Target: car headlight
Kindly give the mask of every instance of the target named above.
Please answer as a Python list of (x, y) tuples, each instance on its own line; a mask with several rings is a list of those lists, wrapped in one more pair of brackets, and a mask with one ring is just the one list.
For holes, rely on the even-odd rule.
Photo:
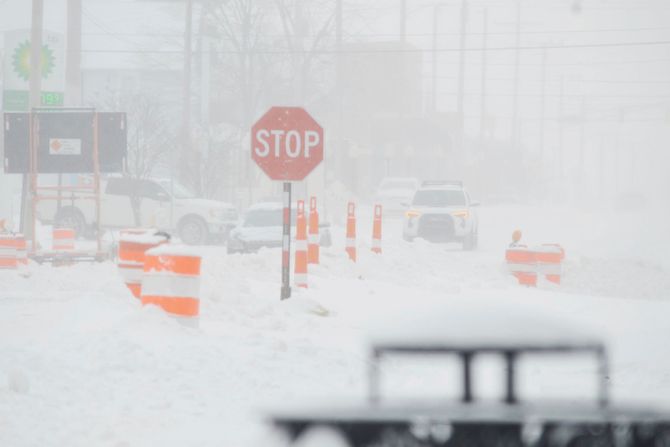
[(238, 248), (243, 246), (244, 245), (243, 241), (239, 238), (239, 233), (235, 232), (231, 232), (229, 236), (228, 243), (230, 246)]
[(421, 214), (419, 211), (413, 210), (408, 210), (405, 214), (406, 217), (409, 218), (417, 218), (422, 215)]
[(467, 219), (469, 216), (469, 211), (467, 210), (460, 210), (452, 213), (452, 216), (457, 217), (464, 219)]

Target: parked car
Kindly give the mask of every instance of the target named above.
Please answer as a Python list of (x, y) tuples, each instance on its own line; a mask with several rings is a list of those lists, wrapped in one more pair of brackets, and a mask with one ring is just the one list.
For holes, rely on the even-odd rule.
[(464, 250), (471, 250), (477, 248), (478, 238), (478, 216), (475, 209), (480, 203), (472, 201), (460, 181), (426, 181), (416, 192), (412, 200), (411, 205), (405, 215), (403, 234), (405, 240), (412, 241), (417, 236), (433, 242), (462, 242)]
[(381, 181), (375, 193), (374, 198), (375, 204), (381, 204), (386, 215), (402, 215), (402, 212), (407, 208), (406, 204), (410, 202), (420, 184), (418, 179), (411, 177), (387, 177)]
[[(235, 228), (230, 231), (227, 246), (227, 253), (247, 253), (254, 252), (263, 247), (281, 247), (283, 235), (283, 204), (279, 202), (262, 202), (248, 208)], [(326, 223), (319, 223), (320, 246), (331, 246), (330, 224)], [(295, 236), (296, 211), (297, 207), (293, 205), (291, 219), (292, 235)]]
[[(137, 226), (146, 227), (156, 227), (176, 234), (184, 243), (196, 245), (218, 240), (225, 240), (229, 231), (235, 226), (238, 218), (237, 210), (232, 204), (198, 197), (187, 188), (176, 182), (172, 183), (166, 179), (131, 179), (123, 177), (109, 177), (101, 180), (101, 207), (100, 211), (101, 227), (109, 229), (125, 228)], [(95, 208), (94, 201), (67, 198), (67, 193), (58, 210), (56, 200), (43, 200), (38, 202), (37, 217), (44, 222), (74, 229), (77, 235), (87, 235), (95, 225)], [(135, 196), (140, 198), (139, 214), (140, 222), (136, 222), (131, 200)]]

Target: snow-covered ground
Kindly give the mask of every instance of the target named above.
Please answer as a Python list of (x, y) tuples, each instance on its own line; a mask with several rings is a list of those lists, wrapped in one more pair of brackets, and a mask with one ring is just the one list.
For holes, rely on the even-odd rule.
[[(334, 247), (322, 250), (322, 265), (310, 269), (309, 290), (295, 290), (291, 300), (279, 302), (280, 250), (265, 250), (253, 255), (225, 255), (225, 247), (204, 247), (200, 326), (196, 329), (179, 325), (155, 307), (141, 307), (124, 286), (112, 262), (58, 267), (31, 265), (27, 276), (0, 270), (0, 446), (136, 446), (163, 445), (246, 446), (263, 445), (265, 409), (304, 402), (360, 399), (366, 392), (366, 332), (369, 326), (400, 315), (403, 321), (390, 321), (390, 327), (418, 325), (417, 312), (424, 302), (440, 300), (447, 310), (451, 301), (471, 300), (475, 310), (494, 302), (505, 306), (537, 309), (601, 335), (611, 348), (613, 369), (610, 380), (614, 401), (635, 400), (668, 407), (670, 400), (670, 358), (667, 346), (670, 335), (670, 241), (667, 216), (646, 212), (610, 213), (514, 206), (481, 209), (480, 250), (463, 253), (458, 246), (401, 241), (399, 221), (385, 221), (382, 256), (370, 254), (370, 212), (362, 211), (359, 227), (359, 263), (353, 264), (344, 255), (342, 228), (334, 228)], [(520, 288), (503, 268), (504, 250), (514, 228), (523, 228), (527, 243), (559, 242), (568, 250), (562, 286), (541, 282), (537, 289)], [(563, 364), (526, 370), (521, 391), (529, 396), (549, 395), (576, 398), (594, 388), (593, 369), (579, 362), (573, 367)], [(439, 364), (420, 365), (422, 376), (410, 365), (399, 362), (388, 365), (390, 388), (399, 394), (442, 394), (442, 390), (428, 380)], [(481, 389), (485, 395), (496, 388), (485, 377)], [(495, 324), (504, 324), (504, 313)]]

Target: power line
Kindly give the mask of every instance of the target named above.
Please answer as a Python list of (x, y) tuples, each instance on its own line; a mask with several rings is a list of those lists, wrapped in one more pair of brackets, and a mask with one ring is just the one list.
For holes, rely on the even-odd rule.
[[(670, 40), (661, 40), (657, 41), (621, 42), (586, 44), (550, 45), (522, 46), (488, 47), (489, 48), (476, 47), (466, 48), (462, 50), (458, 48), (439, 48), (434, 51), (445, 53), (451, 52), (455, 53), (460, 51), (473, 52), (488, 51), (486, 52), (499, 51), (530, 50), (557, 49), (596, 48), (613, 47), (656, 46), (670, 45)], [(296, 54), (309, 53), (332, 54), (340, 53), (349, 54), (383, 54), (406, 53), (421, 53), (433, 51), (433, 50), (418, 48), (365, 49), (361, 48), (359, 49), (347, 49), (340, 51), (334, 49), (330, 50), (303, 50), (299, 49), (273, 50), (251, 50), (246, 53), (251, 54)], [(87, 49), (81, 51), (91, 53), (95, 52), (102, 53), (130, 53), (153, 54), (182, 54), (181, 50), (136, 50), (114, 49)], [(223, 54), (240, 54), (243, 52), (236, 50), (217, 50), (212, 53)]]
[[(622, 32), (667, 31), (670, 27), (642, 27), (638, 28), (603, 28), (587, 30), (583, 29), (551, 30), (541, 30), (521, 31), (520, 35), (569, 34), (582, 34), (612, 32)], [(139, 33), (133, 32), (121, 33), (115, 32), (114, 35), (120, 36), (143, 37), (154, 37), (177, 38), (180, 36), (175, 33)], [(346, 36), (352, 38), (377, 37), (397, 37), (397, 33), (351, 33)], [(514, 31), (489, 31), (486, 35), (514, 35)], [(432, 37), (432, 33), (407, 33), (406, 37)], [(459, 33), (453, 32), (441, 32), (435, 34), (438, 36), (459, 36)], [(278, 32), (277, 34), (266, 34), (260, 36), (273, 38), (285, 36)], [(110, 33), (96, 33), (90, 32), (83, 35), (92, 36), (110, 35)], [(468, 36), (484, 35), (484, 32), (469, 31)], [(304, 37), (310, 38), (317, 37), (316, 35), (305, 35)], [(335, 38), (334, 35), (329, 37)]]
[[(670, 84), (670, 80), (616, 80), (594, 79), (575, 79), (574, 82), (579, 83), (592, 83), (615, 84), (628, 84), (651, 85), (659, 84), (660, 85)], [(513, 77), (487, 77), (486, 79), (490, 81), (513, 81)], [(437, 75), (437, 79), (445, 79), (454, 80), (459, 79), (455, 76), (441, 75)], [(523, 82), (541, 82), (541, 79), (524, 79)], [(425, 73), (421, 75), (424, 78), (429, 78), (433, 75)], [(546, 82), (561, 82), (557, 79), (547, 79)]]

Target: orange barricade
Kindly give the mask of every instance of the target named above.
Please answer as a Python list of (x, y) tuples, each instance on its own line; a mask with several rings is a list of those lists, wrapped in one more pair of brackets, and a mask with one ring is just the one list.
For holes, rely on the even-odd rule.
[(127, 229), (120, 232), (117, 267), (125, 283), (130, 290), (133, 296), (139, 299), (141, 296), (141, 287), (144, 262), (145, 252), (150, 249), (167, 242), (168, 238), (163, 235), (157, 235), (153, 230), (141, 229)]
[(144, 264), (142, 280), (141, 301), (143, 305), (154, 304), (160, 307), (170, 315), (177, 318), (179, 322), (191, 326), (198, 326), (199, 309), (200, 277), (201, 257), (183, 246), (162, 245), (149, 250), (144, 253)]
[(561, 246), (557, 244), (544, 244), (534, 249), (537, 263), (537, 274), (544, 275), (547, 280), (560, 285), (562, 270), (562, 262), (565, 256), (565, 252)]
[(294, 280), (296, 286), (306, 288), (308, 287), (307, 280), (308, 249), (307, 242), (307, 221), (306, 219), (303, 200), (297, 200), (297, 206), (296, 229), (295, 260)]
[(52, 233), (52, 249), (56, 251), (70, 251), (74, 250), (75, 246), (75, 233), (73, 229), (67, 228), (53, 228)]
[(317, 209), (316, 197), (311, 197), (310, 200), (309, 226), (308, 237), (308, 263), (313, 264), (319, 264), (319, 253), (320, 249), (319, 244), (320, 243), (319, 239), (320, 235), (319, 230), (319, 215)]
[(27, 249), (27, 243), (25, 238), (23, 234), (18, 233), (14, 235), (17, 263), (24, 266), (28, 264)]
[(0, 234), (0, 269), (18, 269), (17, 253), (15, 239), (13, 235), (7, 234)]
[(516, 247), (511, 247), (506, 250), (506, 260), (508, 269), (517, 278), (519, 285), (536, 286), (537, 282), (536, 263), (536, 259), (535, 252), (524, 246), (514, 246)]
[(355, 205), (353, 202), (349, 202), (347, 209), (347, 215), (346, 238), (346, 251), (352, 261), (356, 262), (357, 255), (356, 248), (356, 228)]
[(381, 238), (382, 239), (382, 205), (375, 205), (374, 208), (373, 224), (372, 245), (371, 251), (375, 253), (380, 254), (382, 253)]

